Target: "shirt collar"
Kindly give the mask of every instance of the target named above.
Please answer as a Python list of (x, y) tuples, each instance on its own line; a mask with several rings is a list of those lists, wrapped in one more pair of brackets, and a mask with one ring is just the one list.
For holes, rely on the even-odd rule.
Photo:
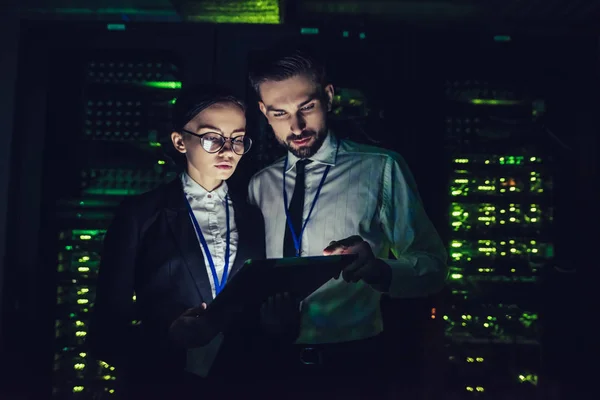
[[(311, 157), (309, 159), (313, 161), (318, 163), (332, 166), (335, 165), (337, 153), (337, 144), (338, 140), (333, 133), (334, 132), (329, 131), (323, 143), (318, 151)], [(299, 158), (295, 156), (295, 155), (288, 151), (287, 158), (288, 156), (288, 164), (287, 168), (285, 172), (289, 172), (295, 165)]]
[(210, 192), (209, 192), (199, 184), (195, 181), (185, 172), (184, 172), (181, 177), (183, 188), (183, 192), (192, 197), (198, 201), (203, 201), (207, 195), (217, 196), (217, 200), (218, 199), (223, 201), (228, 193), (228, 189), (227, 184), (225, 181), (217, 188)]

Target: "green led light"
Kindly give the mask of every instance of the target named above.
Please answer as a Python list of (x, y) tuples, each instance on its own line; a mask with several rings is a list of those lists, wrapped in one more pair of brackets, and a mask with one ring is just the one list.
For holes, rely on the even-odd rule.
[(498, 35), (494, 36), (494, 41), (499, 42), (507, 42), (511, 41), (511, 37), (508, 35)]
[(160, 147), (162, 146), (161, 143), (157, 142), (151, 142), (149, 143), (151, 147)]
[(359, 34), (359, 38), (361, 39), (365, 39), (366, 37), (366, 33), (362, 32)]
[(349, 37), (349, 31), (343, 31), (342, 36), (346, 38)]
[(107, 30), (112, 31), (123, 31), (126, 29), (126, 25), (124, 24), (107, 24)]
[(176, 104), (177, 98), (174, 98), (169, 101), (169, 102), (171, 105), (175, 105)]
[(160, 165), (164, 165), (167, 163), (163, 160), (158, 160), (158, 162), (156, 162)]
[(84, 194), (97, 195), (121, 196), (138, 194), (139, 190), (129, 189), (113, 189), (95, 188), (92, 188), (84, 190)]
[(501, 106), (514, 105), (518, 105), (522, 103), (521, 101), (513, 100), (508, 100), (488, 99), (484, 99), (476, 98), (478, 99), (474, 99), (470, 100), (470, 103), (476, 105), (494, 105)]
[(69, 251), (73, 249), (73, 247), (74, 246), (69, 245), (65, 246), (65, 250), (68, 250)]
[(500, 165), (520, 165), (524, 163), (524, 157), (522, 156), (508, 156), (504, 157), (500, 157), (498, 161)]
[(280, 1), (276, 0), (237, 0), (233, 1), (215, 0), (202, 0), (202, 1), (194, 3), (193, 12), (186, 16), (186, 20), (192, 22), (231, 23), (240, 23), (277, 24), (281, 23), (280, 8)]
[(141, 84), (146, 87), (147, 87), (163, 89), (181, 89), (182, 86), (182, 82), (174, 81), (148, 81)]
[(72, 232), (74, 236), (79, 235), (88, 235), (95, 236), (99, 234), (101, 232), (98, 230), (73, 230)]
[(315, 35), (319, 34), (319, 29), (317, 28), (304, 27), (306, 28), (301, 28), (301, 34), (306, 35)]
[(188, 17), (188, 21), (193, 22), (224, 23), (251, 24), (280, 24), (280, 18), (278, 13), (260, 13), (258, 14), (230, 15), (196, 15)]

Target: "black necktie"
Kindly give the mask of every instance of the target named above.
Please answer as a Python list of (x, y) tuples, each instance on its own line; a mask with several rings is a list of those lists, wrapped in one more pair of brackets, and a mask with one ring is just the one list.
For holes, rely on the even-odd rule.
[[(305, 194), (305, 165), (312, 161), (306, 159), (297, 161), (296, 166), (296, 177), (294, 191), (289, 205), (288, 214), (298, 240), (300, 240), (303, 220), (303, 214)], [(293, 237), (288, 225), (286, 221), (286, 227), (284, 239), (283, 257), (295, 257), (297, 254)]]

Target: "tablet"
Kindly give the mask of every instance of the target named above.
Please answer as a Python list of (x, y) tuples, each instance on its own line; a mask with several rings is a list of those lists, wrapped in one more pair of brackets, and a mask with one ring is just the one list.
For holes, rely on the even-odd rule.
[(264, 280), (264, 288), (267, 296), (278, 293), (287, 292), (302, 299), (308, 296), (333, 278), (337, 278), (343, 269), (357, 258), (356, 254), (350, 255), (337, 255), (331, 256), (287, 258), (274, 260), (270, 270)]
[(206, 312), (221, 313), (228, 313), (242, 310), (248, 306), (260, 306), (269, 296), (279, 293), (288, 292), (294, 296), (305, 298), (331, 279), (337, 277), (343, 269), (357, 258), (356, 254), (340, 255), (309, 257), (298, 257), (277, 259), (255, 260), (247, 260), (237, 273), (227, 283), (224, 288), (208, 307)]

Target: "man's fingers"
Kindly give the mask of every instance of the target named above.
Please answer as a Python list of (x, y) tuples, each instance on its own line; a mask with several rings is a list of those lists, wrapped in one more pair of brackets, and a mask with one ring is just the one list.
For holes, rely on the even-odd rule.
[(362, 237), (357, 235), (354, 235), (339, 241), (337, 243), (347, 247), (350, 247), (358, 244), (363, 242), (364, 241)]
[(343, 280), (347, 282), (351, 282), (354, 275), (354, 271), (360, 266), (358, 259), (342, 270), (342, 271), (341, 275)]
[(328, 256), (335, 255), (344, 254), (344, 252), (347, 248), (344, 246), (339, 246), (338, 244), (334, 244), (334, 245), (326, 247), (323, 251), (323, 255)]
[(356, 282), (355, 276), (359, 270), (366, 266), (365, 264), (368, 262), (368, 254), (362, 253), (359, 252), (357, 259), (343, 269), (342, 274), (343, 279), (348, 282)]
[(360, 265), (356, 266), (359, 262), (357, 261), (350, 265), (348, 269), (342, 272), (343, 277), (346, 282), (351, 282), (355, 283), (361, 280), (365, 281), (367, 283), (371, 283), (375, 281), (376, 277), (374, 274), (376, 270), (375, 265), (377, 261), (375, 258), (370, 260), (366, 259), (361, 261)]
[(330, 255), (345, 254), (352, 253), (353, 247), (361, 244), (364, 240), (359, 235), (355, 235), (338, 241), (332, 241), (323, 251), (323, 255)]
[(330, 245), (335, 244), (345, 245), (348, 246), (353, 244), (358, 241), (359, 242), (363, 240), (361, 236), (356, 235), (355, 235), (339, 240), (337, 240), (330, 242)]
[(350, 282), (356, 283), (360, 280), (364, 280), (369, 270), (369, 263), (364, 263), (361, 267), (353, 271), (352, 275), (350, 279)]
[(356, 260), (349, 264), (344, 270), (348, 272), (353, 272), (357, 270), (363, 266), (367, 261), (368, 263), (368, 254), (362, 253), (358, 253)]

